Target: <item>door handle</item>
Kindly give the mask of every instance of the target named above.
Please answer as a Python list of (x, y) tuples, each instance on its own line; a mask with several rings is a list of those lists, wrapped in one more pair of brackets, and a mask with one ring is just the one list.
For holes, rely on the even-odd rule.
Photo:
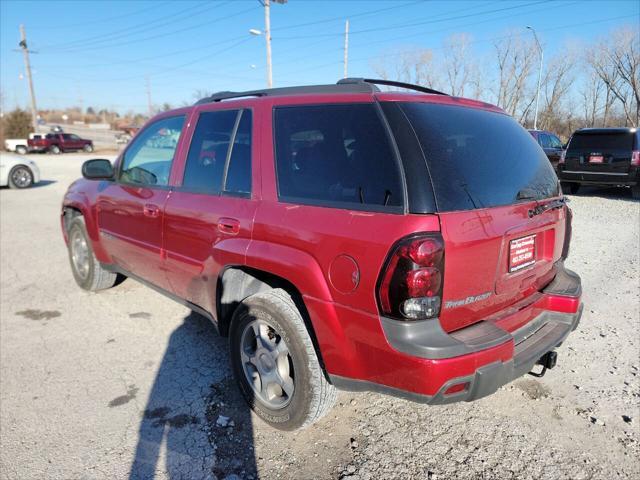
[(160, 210), (158, 206), (151, 204), (145, 204), (143, 208), (143, 214), (148, 217), (155, 218), (159, 217)]
[(218, 230), (222, 233), (233, 235), (239, 234), (240, 229), (240, 221), (236, 219), (232, 218), (223, 217), (218, 220)]

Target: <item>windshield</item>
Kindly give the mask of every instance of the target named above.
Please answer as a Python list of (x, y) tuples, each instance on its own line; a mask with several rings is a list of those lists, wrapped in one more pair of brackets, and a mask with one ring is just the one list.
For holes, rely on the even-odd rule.
[(630, 131), (628, 132), (605, 133), (581, 132), (576, 132), (572, 137), (568, 146), (568, 150), (587, 150), (596, 152), (600, 152), (608, 150), (627, 150), (631, 151), (633, 148), (634, 133)]
[(558, 180), (544, 152), (531, 135), (511, 117), (501, 113), (456, 106), (413, 102), (400, 105), (413, 127), (426, 157), (438, 208), (440, 212), (493, 207), (534, 199), (538, 200), (558, 195)]

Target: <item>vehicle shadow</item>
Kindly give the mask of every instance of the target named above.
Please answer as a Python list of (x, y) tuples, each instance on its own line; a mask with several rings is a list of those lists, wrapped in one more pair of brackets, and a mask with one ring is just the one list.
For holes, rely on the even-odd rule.
[(634, 202), (640, 201), (632, 198), (631, 188), (621, 187), (608, 187), (588, 186), (583, 185), (574, 196), (584, 196), (597, 197), (622, 200)]
[[(34, 184), (24, 190), (29, 190), (31, 189), (45, 187), (58, 182), (55, 180), (40, 180), (39, 182)], [(0, 189), (7, 190), (14, 190), (7, 186), (2, 186)]]
[(193, 312), (184, 318), (184, 323), (171, 334), (140, 422), (137, 444), (129, 475), (129, 479), (153, 479), (157, 477), (173, 479), (224, 477), (233, 474), (241, 478), (257, 478), (251, 413), (231, 376), (226, 339), (219, 337), (209, 320)]

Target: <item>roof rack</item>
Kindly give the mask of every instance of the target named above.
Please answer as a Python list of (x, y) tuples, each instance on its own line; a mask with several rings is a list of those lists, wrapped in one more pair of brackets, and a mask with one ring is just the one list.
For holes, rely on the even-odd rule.
[(376, 85), (384, 85), (400, 87), (431, 94), (447, 95), (438, 91), (416, 85), (380, 79), (350, 78), (340, 79), (336, 84), (320, 85), (286, 87), (240, 92), (224, 91), (215, 93), (196, 102), (195, 105), (203, 104), (238, 98), (304, 94), (339, 93), (375, 93), (381, 91)]
[(423, 87), (418, 85), (395, 81), (380, 79), (356, 78), (347, 77), (342, 79), (337, 82), (338, 85), (343, 84), (362, 84), (362, 83), (374, 85), (382, 85), (398, 87), (431, 94), (450, 96), (447, 94), (427, 87)]

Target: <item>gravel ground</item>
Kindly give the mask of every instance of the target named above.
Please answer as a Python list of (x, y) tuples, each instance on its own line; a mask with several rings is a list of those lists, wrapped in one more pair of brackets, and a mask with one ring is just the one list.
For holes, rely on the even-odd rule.
[(318, 424), (302, 432), (283, 433), (270, 429), (247, 410), (231, 378), (225, 339), (216, 337), (210, 323), (187, 309), (130, 280), (102, 294), (87, 294), (74, 286), (58, 224), (59, 203), (67, 186), (78, 174), (83, 155), (37, 156), (45, 182), (29, 191), (0, 190), (0, 479), (54, 478), (65, 479), (149, 478), (168, 479), (306, 478), (533, 479), (640, 478), (640, 204), (631, 200), (628, 191), (615, 189), (587, 189), (570, 199), (575, 215), (572, 249), (568, 265), (583, 277), (585, 311), (581, 325), (559, 350), (558, 366), (541, 379), (521, 378), (489, 397), (470, 404), (428, 407), (380, 395), (342, 393), (334, 410)]

